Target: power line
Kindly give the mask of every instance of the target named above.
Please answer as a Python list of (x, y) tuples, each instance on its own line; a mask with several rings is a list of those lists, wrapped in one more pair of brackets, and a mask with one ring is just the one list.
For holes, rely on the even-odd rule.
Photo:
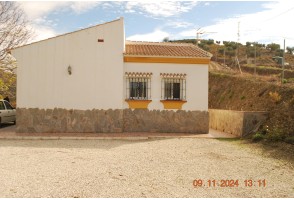
[[(287, 10), (275, 16), (270, 18), (258, 23), (259, 24), (257, 24), (252, 27), (262, 25), (264, 23), (279, 17), (282, 15), (283, 15), (290, 11), (294, 9), (294, 7), (292, 7)], [(255, 28), (257, 29), (246, 30), (245, 28), (244, 32), (248, 32), (262, 30), (259, 28)], [(250, 24), (246, 23), (248, 24), (244, 23), (247, 25), (252, 25)]]
[(281, 13), (277, 15), (262, 22), (260, 23), (263, 23), (269, 21), (278, 17), (294, 9), (294, 7), (293, 7), (289, 9), (284, 12)]

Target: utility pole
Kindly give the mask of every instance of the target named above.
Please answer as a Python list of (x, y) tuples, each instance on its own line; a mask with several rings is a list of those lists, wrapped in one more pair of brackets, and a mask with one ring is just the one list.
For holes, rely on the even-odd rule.
[(224, 66), (225, 67), (226, 56), (225, 58), (226, 54), (225, 53), (226, 53), (225, 50), (226, 50), (224, 46)]
[(238, 22), (238, 26), (237, 39), (238, 37), (237, 42), (237, 55), (236, 53), (237, 59), (239, 54), (239, 49), (240, 35), (240, 22)]
[(220, 42), (221, 41), (216, 41), (217, 46), (216, 51), (216, 63), (218, 60), (218, 49)]
[(255, 49), (254, 58), (254, 62), (255, 66), (254, 70), (254, 74), (256, 77), (256, 66), (257, 68), (256, 63), (256, 41), (254, 44), (254, 51)]
[(198, 46), (200, 36), (199, 38), (199, 35), (204, 33), (203, 32), (201, 29), (202, 28), (198, 28), (196, 32), (196, 46)]
[(237, 34), (238, 38), (237, 45), (236, 53), (235, 60), (239, 68), (240, 73), (242, 74), (242, 71), (239, 63), (238, 56), (239, 52), (239, 48), (240, 34), (240, 22), (238, 22), (238, 30)]
[(284, 45), (283, 54), (282, 67), (282, 73), (281, 82), (283, 85), (284, 81), (284, 75), (285, 61), (285, 38), (284, 41)]
[(199, 40), (199, 34), (202, 34), (198, 32), (196, 34), (196, 46), (198, 46)]

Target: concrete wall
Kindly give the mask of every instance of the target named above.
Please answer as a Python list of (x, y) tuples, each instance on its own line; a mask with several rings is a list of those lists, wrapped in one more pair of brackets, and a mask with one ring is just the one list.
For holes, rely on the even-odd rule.
[(209, 126), (208, 121), (208, 112), (192, 111), (161, 111), (157, 110), (150, 111), (146, 109), (137, 109), (133, 110), (129, 109), (100, 110), (96, 109), (89, 110), (85, 110), (48, 109), (42, 109), (32, 108), (28, 109), (18, 108), (17, 111), (16, 132), (22, 132), (35, 133), (39, 132), (52, 133), (65, 133), (69, 132), (88, 133), (135, 132), (162, 132), (166, 133), (170, 132), (189, 133), (208, 133)]
[[(155, 109), (164, 110), (163, 104), (160, 102), (161, 98), (161, 80), (160, 73), (183, 73), (187, 74), (186, 79), (186, 98), (187, 102), (183, 105), (182, 110), (188, 110), (197, 111), (195, 110), (204, 111), (208, 111), (208, 64), (181, 64), (159, 63), (124, 63), (124, 72), (152, 72), (153, 74), (151, 80), (151, 98), (152, 102), (149, 104), (148, 109), (151, 110)], [(128, 104), (124, 101), (124, 108), (129, 108)], [(125, 81), (124, 82), (124, 88), (126, 88)], [(126, 97), (124, 92), (124, 94), (124, 100)]]
[(242, 111), (224, 110), (213, 109), (209, 109), (209, 126), (210, 128), (218, 130), (235, 135), (240, 137), (245, 136), (255, 130), (266, 120), (268, 116), (267, 112)]
[[(123, 65), (124, 35), (124, 28), (123, 19), (114, 21), (82, 30), (63, 35), (12, 50), (13, 55), (17, 60), (18, 64), (17, 75), (17, 106), (20, 108), (54, 108), (79, 109), (83, 110), (90, 109), (121, 109), (123, 102), (122, 98), (123, 92)], [(72, 75), (69, 75), (67, 69), (69, 65), (72, 67)], [(104, 39), (104, 42), (98, 42), (98, 39)]]

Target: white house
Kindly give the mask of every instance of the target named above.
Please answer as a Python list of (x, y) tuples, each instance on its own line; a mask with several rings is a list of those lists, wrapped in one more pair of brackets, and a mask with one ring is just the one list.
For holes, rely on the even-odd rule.
[(207, 133), (209, 120), (208, 111), (208, 65), (210, 61), (210, 54), (191, 44), (137, 42), (125, 41), (123, 17), (120, 19), (30, 44), (11, 50), (12, 54), (17, 60), (18, 65), (17, 78), (17, 132), (24, 132), (157, 132), (174, 132)]

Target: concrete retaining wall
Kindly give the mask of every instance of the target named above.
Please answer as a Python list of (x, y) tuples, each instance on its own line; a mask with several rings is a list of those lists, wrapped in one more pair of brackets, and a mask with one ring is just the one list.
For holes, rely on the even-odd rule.
[(133, 110), (129, 109), (101, 110), (96, 109), (83, 111), (81, 110), (53, 109), (42, 109), (32, 108), (34, 109), (17, 108), (16, 132), (28, 132), (34, 133), (38, 132), (53, 133), (65, 133), (74, 132), (81, 133), (83, 132), (88, 133), (139, 132), (163, 132), (196, 133), (208, 133), (209, 127), (209, 117), (208, 112), (194, 111), (174, 111), (168, 110), (161, 111), (157, 110), (137, 109)]
[(245, 136), (255, 130), (263, 123), (264, 123), (268, 116), (268, 112), (258, 111), (239, 111), (227, 110), (209, 109), (209, 127), (218, 130), (238, 136), (242, 137)]

